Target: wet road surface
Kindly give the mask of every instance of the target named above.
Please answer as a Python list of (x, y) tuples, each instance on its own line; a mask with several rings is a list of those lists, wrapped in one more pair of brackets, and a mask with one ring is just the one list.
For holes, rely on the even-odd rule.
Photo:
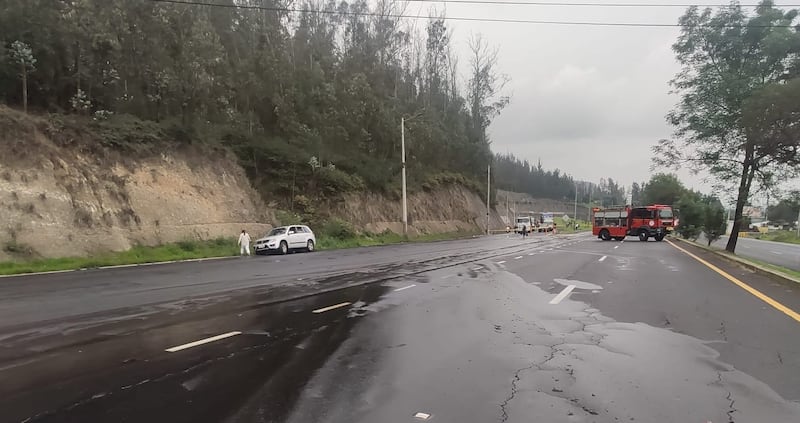
[[(795, 270), (800, 271), (800, 245), (740, 237), (737, 242), (736, 254), (741, 256), (760, 260), (765, 262)], [(716, 247), (724, 249), (728, 241), (728, 237), (724, 236), (712, 244)], [(706, 242), (703, 239), (699, 242)]]
[[(668, 242), (601, 242), (587, 235), (561, 236), (541, 235), (525, 241), (504, 236), (452, 242), (368, 249), (31, 277), (1, 282), (0, 421), (107, 422), (113, 421), (228, 422), (792, 422), (800, 422), (800, 322), (791, 315), (800, 309), (800, 288), (721, 262), (699, 250), (686, 250), (771, 300), (760, 299)], [(17, 321), (8, 306), (15, 298), (33, 308), (38, 298), (54, 309), (20, 312)], [(94, 303), (109, 297), (120, 297), (107, 304)], [(296, 278), (286, 267), (302, 269)]]

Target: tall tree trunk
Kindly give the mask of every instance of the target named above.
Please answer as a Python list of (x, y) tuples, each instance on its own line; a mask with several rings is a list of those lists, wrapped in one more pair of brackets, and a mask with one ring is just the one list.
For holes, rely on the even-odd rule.
[(27, 71), (26, 66), (24, 63), (22, 66), (22, 77), (23, 109), (26, 114), (28, 110), (28, 100), (27, 77)]
[(755, 167), (753, 158), (754, 150), (754, 143), (748, 140), (743, 165), (734, 216), (734, 222), (729, 239), (726, 245), (726, 250), (734, 254), (739, 234), (741, 229), (743, 217), (743, 210), (748, 198), (750, 189), (755, 172)]

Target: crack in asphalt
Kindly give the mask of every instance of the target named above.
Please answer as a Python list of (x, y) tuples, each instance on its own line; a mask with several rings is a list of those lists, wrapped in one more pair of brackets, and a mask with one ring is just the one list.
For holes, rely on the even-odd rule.
[(735, 423), (733, 416), (734, 413), (738, 411), (734, 406), (735, 402), (736, 401), (732, 398), (732, 394), (729, 390), (726, 397), (726, 399), (731, 402), (730, 403), (729, 405), (729, 409), (726, 413), (728, 417), (728, 423)]
[(538, 365), (534, 363), (529, 366), (516, 370), (511, 385), (511, 392), (509, 396), (500, 404), (501, 414), (501, 422), (506, 422), (508, 419), (508, 414), (507, 407), (510, 401), (514, 399), (517, 393), (517, 384), (521, 378), (520, 377), (521, 372), (532, 368)]
[[(551, 351), (548, 357), (540, 363), (535, 362), (525, 367), (516, 370), (512, 379), (511, 386), (511, 391), (508, 397), (500, 404), (501, 416), (501, 423), (508, 421), (508, 404), (515, 398), (518, 391), (517, 385), (521, 378), (521, 372), (535, 368), (538, 370), (542, 370), (542, 368), (546, 363), (555, 358), (556, 351), (559, 350), (559, 346), (566, 344), (566, 342), (562, 338), (562, 342), (547, 347)], [(526, 344), (524, 345), (535, 346), (531, 344)], [(544, 333), (549, 334), (549, 331)]]

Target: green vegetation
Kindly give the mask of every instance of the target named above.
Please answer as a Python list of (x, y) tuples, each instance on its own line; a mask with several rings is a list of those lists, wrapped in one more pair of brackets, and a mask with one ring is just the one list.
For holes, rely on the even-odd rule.
[[(289, 210), (298, 194), (313, 200), (361, 190), (392, 192), (401, 172), (400, 121), (404, 116), (410, 187), (418, 189), (441, 172), (460, 175), (453, 180), (477, 190), (485, 179), (485, 167), (493, 160), (487, 128), (508, 102), (503, 90), (507, 78), (498, 71), (498, 51), (477, 33), (466, 41), (470, 53), (459, 60), (451, 30), (436, 12), (425, 23), (402, 17), (403, 2), (369, 2), (358, 0), (330, 2), (298, 1), (289, 10), (285, 4), (271, 0), (214, 1), (203, 4), (138, 0), (5, 0), (0, 7), (0, 101), (39, 113), (50, 112), (52, 121), (78, 120), (97, 136), (89, 143), (63, 133), (68, 142), (123, 151), (163, 148), (165, 144), (211, 144), (232, 150), (261, 194)], [(57, 122), (52, 129), (61, 135)]]
[(800, 244), (800, 239), (795, 231), (770, 231), (772, 232), (763, 233), (755, 236), (755, 238), (763, 240), (796, 244)]
[(50, 271), (101, 267), (106, 266), (149, 263), (178, 260), (228, 256), (236, 255), (239, 251), (235, 239), (219, 238), (208, 241), (195, 241), (191, 240), (151, 247), (145, 246), (136, 246), (127, 251), (108, 253), (86, 258), (79, 257), (44, 259), (20, 260), (0, 263), (0, 274), (4, 275)]
[(619, 185), (611, 178), (601, 179), (599, 184), (575, 180), (570, 176), (557, 169), (552, 171), (544, 170), (540, 161), (534, 166), (526, 160), (521, 160), (511, 154), (504, 155), (496, 154), (494, 160), (495, 187), (509, 191), (526, 193), (535, 198), (544, 198), (573, 201), (578, 189), (578, 200), (582, 205), (591, 202), (603, 205), (618, 205), (625, 204), (626, 198), (625, 189)]
[(798, 221), (800, 210), (800, 190), (795, 190), (790, 192), (776, 204), (770, 205), (767, 210), (767, 214), (769, 217), (770, 223), (774, 224), (785, 225), (792, 227), (796, 227), (794, 222)]
[(336, 249), (360, 247), (383, 245), (395, 244), (407, 242), (429, 242), (465, 238), (477, 234), (472, 232), (453, 232), (421, 235), (408, 237), (388, 231), (380, 234), (373, 234), (367, 233), (346, 238), (324, 237), (318, 239), (318, 247), (321, 249)]
[(560, 234), (564, 234), (575, 233), (589, 230), (590, 232), (592, 228), (591, 223), (586, 221), (579, 220), (576, 222), (580, 225), (576, 231), (575, 226), (576, 221), (572, 220), (566, 221), (562, 217), (558, 217), (554, 219), (557, 226), (558, 232)]
[(743, 259), (742, 257), (736, 256), (737, 258), (769, 269), (774, 271), (788, 275), (794, 278), (800, 279), (800, 271), (798, 271), (780, 266), (775, 265), (770, 263), (764, 262), (760, 260), (748, 258)]
[(666, 117), (675, 129), (673, 139), (662, 140), (653, 149), (654, 164), (707, 172), (725, 185), (736, 188), (736, 203), (732, 234), (725, 249), (733, 253), (743, 222), (743, 211), (753, 192), (770, 189), (800, 174), (800, 151), (798, 147), (797, 116), (800, 111), (800, 29), (795, 25), (799, 10), (784, 10), (776, 8), (772, 0), (764, 0), (751, 12), (737, 2), (718, 9), (690, 7), (680, 19), (681, 33), (673, 47), (677, 61), (683, 66), (670, 83), (680, 97), (678, 105)]
[(676, 229), (678, 235), (686, 239), (697, 240), (702, 233), (710, 244), (725, 233), (726, 227), (724, 208), (719, 199), (712, 195), (706, 195), (686, 188), (675, 175), (660, 173), (652, 176), (648, 182), (634, 185), (633, 195), (634, 205), (663, 204), (671, 205), (676, 208), (679, 221), (679, 225)]
[[(136, 246), (127, 251), (103, 254), (92, 257), (80, 257), (41, 259), (29, 259), (29, 247), (15, 243), (4, 246), (6, 251), (25, 258), (13, 261), (0, 263), (0, 275), (8, 275), (52, 271), (81, 269), (120, 265), (151, 263), (179, 260), (234, 256), (240, 253), (235, 239), (218, 238), (213, 240), (203, 241), (187, 240), (153, 247)], [(387, 231), (380, 234), (372, 234), (368, 233), (358, 234), (342, 221), (328, 223), (317, 236), (318, 240), (317, 249), (336, 249), (394, 244), (406, 242), (425, 242), (463, 238), (474, 235), (470, 232), (454, 232), (407, 237)]]

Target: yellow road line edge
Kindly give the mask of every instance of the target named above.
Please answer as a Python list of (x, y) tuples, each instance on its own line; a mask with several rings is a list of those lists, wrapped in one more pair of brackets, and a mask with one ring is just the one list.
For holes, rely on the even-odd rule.
[(800, 314), (787, 307), (763, 293), (722, 270), (709, 262), (667, 240), (668, 243), (680, 251), (686, 254), (730, 281), (737, 285), (754, 296), (765, 302), (774, 308), (792, 318), (798, 322), (800, 322)]

